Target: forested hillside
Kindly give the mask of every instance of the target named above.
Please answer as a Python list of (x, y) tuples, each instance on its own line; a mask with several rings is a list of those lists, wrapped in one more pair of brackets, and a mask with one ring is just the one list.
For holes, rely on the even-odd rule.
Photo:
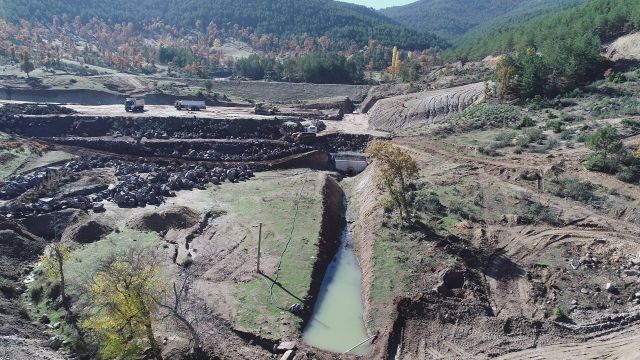
[(552, 96), (587, 83), (603, 74), (604, 59), (601, 55), (603, 43), (608, 42), (620, 36), (640, 29), (640, 7), (637, 0), (591, 0), (584, 5), (514, 27), (507, 31), (500, 29), (489, 31), (480, 36), (469, 40), (446, 54), (449, 59), (460, 59), (465, 60), (480, 59), (491, 54), (508, 54), (498, 62), (496, 69), (496, 77), (499, 97), (514, 96), (523, 99), (529, 99), (541, 95)]
[(329, 36), (338, 45), (347, 48), (354, 42), (359, 45), (364, 45), (371, 39), (377, 40), (384, 45), (395, 46), (406, 49), (424, 49), (438, 46), (443, 47), (445, 43), (433, 35), (414, 30), (410, 30), (368, 8), (329, 0), (191, 0), (176, 1), (152, 0), (127, 1), (123, 0), (78, 0), (52, 1), (30, 0), (20, 1), (0, 0), (0, 16), (12, 22), (22, 19), (50, 23), (54, 15), (60, 18), (64, 16), (72, 18), (78, 16), (85, 21), (95, 18), (117, 22), (132, 22), (134, 26), (159, 19), (165, 24), (194, 29), (205, 27), (212, 22), (220, 28), (234, 27), (249, 28), (257, 35), (270, 34), (283, 38), (292, 35)]
[(466, 34), (479, 28), (495, 26), (516, 21), (523, 21), (560, 9), (571, 7), (581, 3), (586, 0), (421, 0), (411, 4), (383, 9), (382, 13), (404, 25), (422, 31), (432, 32), (449, 40), (455, 40)]
[(531, 48), (540, 49), (551, 46), (563, 48), (567, 51), (583, 42), (579, 39), (590, 38), (598, 43), (609, 41), (623, 34), (631, 32), (640, 28), (640, 5), (637, 0), (590, 0), (585, 4), (573, 9), (530, 21), (487, 30), (465, 41), (455, 48), (448, 52), (449, 57), (463, 59), (480, 59), (488, 55), (508, 52), (513, 50)]

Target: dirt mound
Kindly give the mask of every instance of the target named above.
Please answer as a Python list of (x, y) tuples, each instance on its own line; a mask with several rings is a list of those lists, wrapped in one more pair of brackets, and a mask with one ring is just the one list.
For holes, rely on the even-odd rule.
[(39, 215), (33, 215), (21, 220), (20, 222), (28, 231), (37, 236), (48, 238), (54, 238), (56, 235), (56, 228), (60, 233), (73, 224), (76, 224), (83, 220), (86, 216), (81, 210), (75, 209), (67, 209), (56, 212)]
[(63, 240), (68, 241), (73, 241), (79, 243), (90, 243), (98, 241), (113, 231), (113, 228), (103, 223), (93, 220), (88, 221), (79, 223), (68, 228), (63, 235)]
[(443, 119), (450, 115), (460, 112), (483, 98), (484, 83), (474, 83), (474, 84), (439, 90), (422, 92), (379, 100), (370, 110), (370, 127), (377, 130), (388, 131), (417, 127), (434, 121)]
[(606, 50), (608, 58), (615, 61), (620, 60), (640, 60), (640, 32), (632, 34), (630, 34), (619, 38), (609, 45)]
[(4, 165), (8, 163), (14, 159), (17, 156), (11, 153), (0, 153), (0, 165)]
[(77, 112), (69, 108), (51, 104), (44, 105), (34, 104), (6, 104), (0, 108), (0, 114), (5, 115), (65, 115), (74, 114)]
[(167, 231), (171, 229), (186, 229), (196, 225), (200, 219), (200, 215), (192, 209), (185, 207), (175, 206), (156, 212), (157, 211), (148, 212), (140, 216), (130, 219), (127, 224), (130, 228), (142, 231), (151, 231), (160, 232)]

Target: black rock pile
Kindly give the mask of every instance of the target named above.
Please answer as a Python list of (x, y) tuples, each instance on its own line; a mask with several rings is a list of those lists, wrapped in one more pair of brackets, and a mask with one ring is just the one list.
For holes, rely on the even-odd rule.
[(24, 103), (26, 104), (6, 104), (0, 107), (0, 115), (5, 115), (9, 116), (18, 115), (65, 115), (74, 114), (77, 112), (75, 110), (57, 105), (49, 104), (44, 105), (34, 104)]
[[(87, 170), (99, 168), (114, 168), (118, 183), (104, 190), (92, 194), (62, 198), (41, 199), (34, 203), (12, 202), (0, 208), (0, 214), (18, 217), (52, 212), (70, 208), (85, 210), (93, 209), (97, 212), (104, 211), (100, 203), (105, 200), (114, 202), (120, 207), (143, 207), (147, 205), (160, 205), (166, 197), (175, 197), (175, 191), (183, 190), (204, 189), (209, 184), (220, 184), (224, 182), (236, 182), (248, 180), (254, 176), (254, 170), (261, 170), (265, 167), (253, 168), (246, 165), (222, 166), (188, 165), (184, 164), (179, 166), (160, 165), (144, 162), (133, 162), (116, 159), (96, 158), (92, 159), (71, 161), (58, 171), (59, 177)], [(11, 199), (15, 199), (30, 189), (43, 184), (49, 175), (44, 169), (28, 176), (14, 178), (0, 185), (0, 189), (6, 194), (11, 194)]]
[(34, 188), (39, 187), (47, 181), (53, 173), (51, 170), (38, 170), (37, 172), (22, 176), (14, 176), (10, 178), (5, 182), (0, 184), (0, 200), (9, 200), (14, 199), (21, 195), (28, 190)]

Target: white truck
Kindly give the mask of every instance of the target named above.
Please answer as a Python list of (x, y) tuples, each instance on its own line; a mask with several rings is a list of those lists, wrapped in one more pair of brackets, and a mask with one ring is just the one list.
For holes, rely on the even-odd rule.
[(175, 108), (178, 110), (185, 110), (196, 111), (205, 110), (206, 106), (205, 101), (182, 100), (177, 100), (175, 103)]
[(126, 98), (125, 101), (125, 111), (130, 112), (143, 112), (144, 110), (145, 102), (143, 98)]

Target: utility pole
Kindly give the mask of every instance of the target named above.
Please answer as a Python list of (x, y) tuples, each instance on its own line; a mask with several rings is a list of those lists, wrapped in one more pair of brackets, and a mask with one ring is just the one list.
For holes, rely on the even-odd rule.
[(262, 273), (261, 272), (260, 269), (260, 265), (261, 247), (261, 243), (262, 223), (259, 223), (259, 236), (258, 240), (257, 257), (257, 267), (256, 269), (258, 274)]

